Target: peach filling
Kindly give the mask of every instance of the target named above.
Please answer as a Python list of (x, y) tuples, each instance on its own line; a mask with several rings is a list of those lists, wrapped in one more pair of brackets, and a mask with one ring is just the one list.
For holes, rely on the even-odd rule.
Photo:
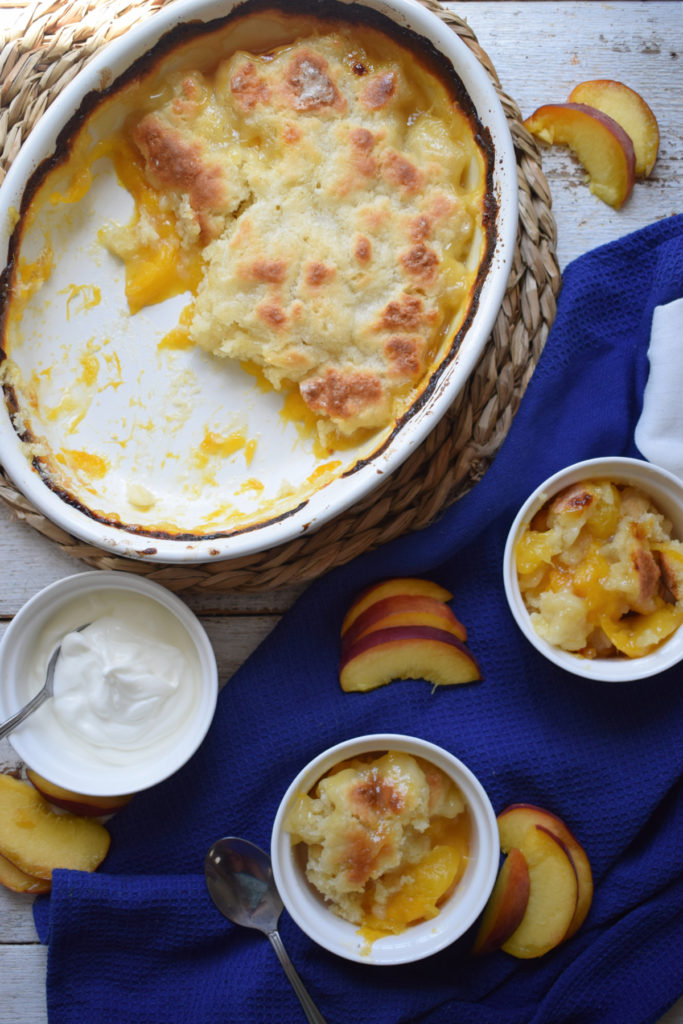
[(337, 915), (359, 926), (360, 932), (369, 942), (383, 935), (398, 933), (417, 923), (433, 919), (461, 879), (469, 861), (470, 817), (460, 789), (442, 770), (424, 760), (402, 752), (390, 751), (383, 754), (374, 753), (341, 763), (316, 783), (311, 791), (296, 798), (284, 823), (294, 846), (300, 845), (307, 879)]
[(586, 657), (623, 656), (634, 658), (653, 652), (683, 623), (683, 542), (672, 538), (671, 524), (639, 489), (598, 479), (573, 485), (548, 502), (537, 514), (516, 543), (515, 556), (520, 588), (535, 631), (550, 643)]

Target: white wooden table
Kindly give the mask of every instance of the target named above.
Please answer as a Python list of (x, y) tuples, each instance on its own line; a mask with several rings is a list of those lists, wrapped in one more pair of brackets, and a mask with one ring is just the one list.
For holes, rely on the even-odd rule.
[[(565, 100), (575, 83), (594, 78), (611, 78), (625, 82), (642, 94), (657, 115), (662, 138), (658, 163), (650, 180), (638, 183), (622, 210), (616, 212), (593, 197), (584, 184), (581, 168), (565, 150), (551, 150), (544, 157), (544, 169), (550, 184), (558, 230), (558, 251), (561, 268), (586, 251), (667, 216), (681, 212), (683, 203), (683, 5), (679, 2), (523, 2), (463, 0), (449, 5), (466, 19), (490, 57), (506, 92), (515, 99), (525, 117), (542, 103)], [(0, 890), (0, 1024), (43, 1024), (47, 1020), (44, 988), (46, 951), (37, 941), (29, 898)], [(226, 681), (269, 631), (294, 599), (299, 588), (258, 595), (185, 595), (188, 604), (202, 617), (216, 650), (221, 678)], [(7, 508), (0, 502), (0, 636), (24, 602), (51, 581), (86, 569), (29, 527), (15, 521)], [(8, 741), (0, 741), (0, 770), (17, 765), (17, 759)], [(664, 1016), (662, 1024), (683, 1024), (683, 998)], [(10, 24), (16, 12), (0, 3), (0, 26)]]

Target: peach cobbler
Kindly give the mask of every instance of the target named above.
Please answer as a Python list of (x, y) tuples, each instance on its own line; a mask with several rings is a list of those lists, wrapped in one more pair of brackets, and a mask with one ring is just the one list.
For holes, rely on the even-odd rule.
[(382, 453), (380, 475), (404, 455), (400, 440), (408, 423), (427, 423), (468, 367), (457, 359), (479, 310), (482, 289), (501, 272), (492, 259), (500, 236), (493, 141), (451, 59), (413, 30), (372, 8), (328, 0), (311, 5), (245, 0), (207, 22), (183, 18), (115, 77), (103, 74), (59, 133), (54, 152), (35, 168), (15, 215), (0, 307), (0, 386), (24, 458), (61, 500), (96, 521), (152, 537), (227, 537), (279, 524), (298, 531), (299, 512), (312, 498), (316, 504), (303, 529), (314, 527), (351, 493), (339, 482), (350, 474), (363, 492), (376, 481), (366, 467)]
[(592, 480), (571, 485), (541, 508), (518, 540), (515, 553), (519, 585), (535, 631), (551, 644), (586, 657), (642, 656), (654, 650), (683, 623), (683, 543), (671, 537), (671, 524), (641, 489), (604, 480)]
[(309, 794), (301, 794), (290, 809), (284, 824), (293, 844), (305, 847), (306, 877), (339, 917), (379, 934), (399, 933), (412, 924), (437, 916), (441, 904), (456, 887), (467, 866), (470, 833), (469, 814), (460, 789), (438, 767), (410, 754), (392, 751), (358, 758), (342, 763), (322, 778)]

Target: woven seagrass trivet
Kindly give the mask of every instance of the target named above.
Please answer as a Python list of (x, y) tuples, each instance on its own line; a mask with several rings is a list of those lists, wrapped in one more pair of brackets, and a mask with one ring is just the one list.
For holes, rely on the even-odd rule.
[[(556, 311), (556, 299), (561, 280), (555, 253), (556, 232), (548, 186), (543, 174), (537, 145), (523, 126), (518, 105), (502, 91), (495, 69), (466, 22), (435, 0), (422, 0), (470, 47), (491, 78), (505, 111), (517, 157), (520, 213), (516, 252), (505, 298), (487, 346), (472, 376), (445, 416), (411, 457), (378, 489), (315, 532), (272, 549), (237, 559), (196, 566), (161, 565), (112, 556), (67, 534), (38, 512), (0, 470), (0, 495), (16, 516), (60, 546), (63, 551), (95, 568), (124, 570), (145, 575), (176, 591), (194, 588), (210, 591), (269, 590), (314, 579), (330, 569), (403, 534), (426, 526), (477, 482), (488, 468), (506, 435), (544, 345)], [(19, 8), (16, 25), (0, 36), (0, 179), (4, 174), (26, 136), (53, 99), (100, 47), (165, 5), (165, 0), (35, 0), (10, 6)]]

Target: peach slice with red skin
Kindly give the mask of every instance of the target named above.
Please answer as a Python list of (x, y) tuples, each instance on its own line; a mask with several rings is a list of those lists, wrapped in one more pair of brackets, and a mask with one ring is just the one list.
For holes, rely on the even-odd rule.
[(519, 849), (511, 847), (500, 869), (493, 889), (482, 915), (472, 952), (477, 955), (488, 953), (501, 947), (519, 927), (526, 911), (529, 897), (530, 885), (529, 869), (525, 857)]
[(445, 602), (451, 599), (453, 595), (443, 587), (431, 581), (419, 578), (407, 577), (397, 577), (380, 581), (365, 588), (356, 597), (350, 606), (343, 620), (341, 630), (342, 636), (357, 618), (362, 613), (371, 605), (387, 597), (399, 595), (427, 596), (441, 602)]
[(360, 638), (343, 652), (340, 665), (340, 684), (344, 691), (368, 691), (398, 679), (424, 679), (436, 685), (449, 685), (478, 681), (482, 676), (476, 660), (470, 651), (453, 633), (427, 626), (396, 626), (370, 632)]
[(68, 790), (49, 781), (31, 769), (27, 768), (27, 777), (39, 793), (53, 805), (62, 809), (83, 817), (95, 817), (109, 815), (125, 806), (132, 798), (132, 794), (117, 796), (93, 796)]
[(530, 828), (539, 825), (551, 832), (563, 843), (574, 865), (578, 883), (577, 903), (573, 917), (564, 938), (568, 939), (576, 932), (586, 918), (592, 902), (594, 887), (590, 863), (584, 849), (564, 822), (552, 812), (531, 804), (521, 803), (511, 805), (499, 814), (497, 819), (501, 841), (501, 847), (505, 850), (520, 846)]
[(355, 619), (342, 635), (342, 648), (346, 649), (360, 637), (371, 631), (392, 626), (407, 625), (428, 625), (451, 632), (463, 642), (467, 641), (467, 632), (465, 626), (460, 622), (446, 603), (429, 596), (401, 594), (383, 598), (373, 603)]
[(588, 174), (590, 189), (596, 196), (614, 208), (620, 208), (631, 193), (635, 178), (635, 153), (631, 138), (615, 120), (593, 107), (577, 103), (543, 105), (527, 118), (524, 123), (528, 130), (548, 144), (565, 144), (574, 152)]
[(609, 116), (621, 126), (630, 138), (633, 144), (635, 156), (635, 177), (645, 178), (651, 174), (657, 158), (660, 140), (658, 123), (652, 110), (639, 93), (622, 83), (614, 80), (599, 79), (581, 83), (574, 88), (569, 97), (569, 102), (588, 105)]
[(524, 835), (520, 848), (529, 869), (529, 892), (526, 910), (518, 927), (500, 947), (506, 952), (518, 958), (527, 959), (540, 957), (556, 947), (565, 939), (576, 909), (578, 894), (578, 882), (575, 868), (567, 849), (558, 837), (541, 825), (532, 825)]

